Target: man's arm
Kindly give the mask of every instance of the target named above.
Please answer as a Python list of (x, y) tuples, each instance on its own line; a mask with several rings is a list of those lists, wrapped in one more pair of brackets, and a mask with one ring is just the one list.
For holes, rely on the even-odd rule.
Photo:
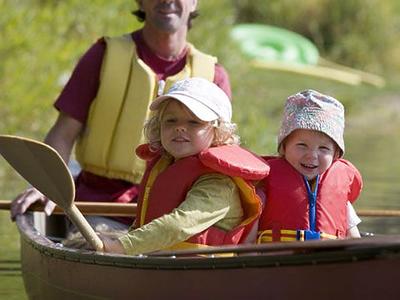
[(48, 133), (45, 139), (45, 143), (51, 146), (56, 149), (65, 162), (68, 163), (71, 153), (73, 147), (78, 135), (82, 132), (83, 124), (71, 117), (61, 112), (60, 113), (55, 123)]
[[(83, 127), (82, 123), (63, 113), (60, 113), (55, 123), (45, 138), (45, 143), (55, 148), (66, 163), (68, 163), (73, 146)], [(11, 208), (11, 219), (15, 220), (16, 216), (25, 212), (31, 204), (40, 201), (45, 204), (44, 210), (47, 215), (51, 214), (55, 206), (55, 204), (34, 188), (29, 188), (17, 196), (12, 203)]]

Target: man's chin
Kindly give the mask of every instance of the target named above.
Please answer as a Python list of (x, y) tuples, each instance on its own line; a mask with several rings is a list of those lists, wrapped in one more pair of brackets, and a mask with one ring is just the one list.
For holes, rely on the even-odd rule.
[(169, 15), (165, 16), (159, 20), (158, 21), (156, 25), (159, 30), (168, 33), (172, 33), (170, 34), (177, 32), (182, 26), (179, 21), (174, 18), (174, 16), (167, 16)]

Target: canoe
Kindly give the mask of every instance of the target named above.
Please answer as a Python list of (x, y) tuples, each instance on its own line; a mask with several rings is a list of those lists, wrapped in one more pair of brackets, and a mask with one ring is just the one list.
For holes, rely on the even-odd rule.
[(399, 299), (400, 287), (396, 282), (400, 274), (400, 235), (384, 235), (351, 240), (325, 241), (316, 241), (233, 246), (193, 251), (160, 252), (145, 256), (132, 256), (100, 253), (63, 247), (60, 243), (52, 241), (34, 227), (32, 212), (16, 218), (21, 240), (21, 261), (24, 284), (29, 299), (160, 299), (164, 297), (175, 299), (321, 299)]
[[(52, 239), (34, 226), (33, 214), (29, 212), (16, 218), (21, 240), (21, 265), (25, 289), (30, 299), (126, 299), (137, 298), (141, 300), (166, 298), (179, 299), (297, 299), (368, 299), (372, 298), (397, 299), (400, 294), (400, 286), (395, 281), (400, 273), (400, 235), (389, 235), (350, 240), (297, 242), (217, 247), (200, 250), (164, 251), (148, 255), (134, 256), (110, 254), (64, 247), (59, 243), (60, 238), (54, 235), (55, 230), (46, 224), (46, 232), (51, 232)], [(56, 202), (79, 229), (94, 249), (102, 249), (102, 243), (74, 203), (75, 188), (73, 179), (67, 167), (57, 152), (43, 143), (15, 136), (0, 136), (0, 153), (22, 177), (49, 198)]]

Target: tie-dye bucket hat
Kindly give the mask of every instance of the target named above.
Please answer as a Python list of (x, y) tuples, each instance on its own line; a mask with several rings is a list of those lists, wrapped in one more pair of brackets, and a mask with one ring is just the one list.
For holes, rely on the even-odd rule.
[(343, 156), (345, 149), (344, 141), (343, 137), (345, 124), (344, 119), (344, 107), (339, 101), (332, 97), (325, 95), (313, 90), (306, 90), (288, 97), (285, 106), (283, 118), (278, 137), (278, 152), (282, 142), (290, 133), (297, 129), (306, 129), (319, 131), (327, 135), (334, 140), (340, 149), (341, 150), (340, 157)]

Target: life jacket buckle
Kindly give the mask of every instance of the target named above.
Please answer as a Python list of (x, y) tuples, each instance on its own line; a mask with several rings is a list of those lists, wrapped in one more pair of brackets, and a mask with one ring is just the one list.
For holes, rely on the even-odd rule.
[(297, 240), (303, 241), (308, 240), (320, 240), (321, 238), (321, 233), (319, 232), (314, 231), (310, 230), (297, 230)]

